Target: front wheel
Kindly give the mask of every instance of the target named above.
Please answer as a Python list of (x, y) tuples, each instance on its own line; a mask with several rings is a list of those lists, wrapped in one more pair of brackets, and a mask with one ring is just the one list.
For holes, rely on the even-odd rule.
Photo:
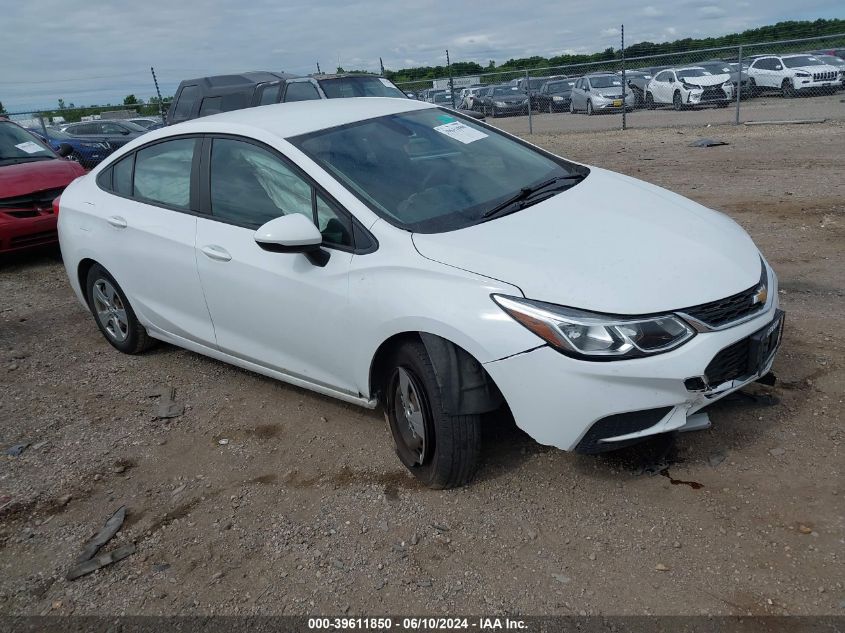
[(655, 104), (654, 99), (652, 93), (648, 92), (645, 96), (645, 107), (650, 110), (656, 109), (655, 108)]
[(682, 97), (680, 91), (675, 91), (673, 98), (673, 106), (676, 111), (679, 111), (683, 109), (683, 104)]
[(575, 113), (575, 110), (574, 101), (570, 101), (569, 108), (570, 115)]
[(428, 487), (439, 489), (457, 487), (470, 482), (476, 470), (481, 450), (480, 415), (453, 415), (446, 410), (431, 361), (424, 345), (418, 341), (403, 343), (396, 351), (390, 365), (391, 369), (384, 388), (386, 416), (395, 442), (398, 457), (413, 475)]
[(785, 98), (791, 98), (795, 97), (797, 93), (791, 80), (788, 79), (784, 79), (781, 86), (782, 96)]
[(588, 100), (586, 114), (589, 116), (593, 116), (594, 112), (591, 100)]

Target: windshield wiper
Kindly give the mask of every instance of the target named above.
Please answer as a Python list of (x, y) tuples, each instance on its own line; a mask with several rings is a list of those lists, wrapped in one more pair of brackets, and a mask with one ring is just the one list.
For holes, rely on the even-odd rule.
[(583, 175), (576, 174), (568, 176), (558, 176), (542, 182), (536, 185), (521, 188), (518, 193), (483, 213), (480, 219), (489, 219), (498, 215), (502, 215), (525, 208), (527, 201), (536, 194), (561, 181), (579, 181), (583, 179)]

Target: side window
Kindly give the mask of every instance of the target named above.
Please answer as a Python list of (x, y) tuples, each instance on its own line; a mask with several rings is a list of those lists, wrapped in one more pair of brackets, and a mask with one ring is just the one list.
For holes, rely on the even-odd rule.
[(265, 105), (277, 103), (279, 100), (279, 95), (281, 87), (281, 84), (276, 83), (263, 86), (261, 90), (259, 105)]
[(178, 97), (173, 117), (174, 121), (180, 121), (189, 118), (191, 114), (193, 106), (199, 94), (199, 87), (195, 85), (184, 86)]
[(117, 162), (113, 167), (112, 189), (115, 193), (126, 196), (132, 196), (132, 174), (134, 159), (134, 153)]
[(99, 133), (108, 134), (120, 134), (126, 130), (119, 125), (114, 123), (107, 123), (101, 123), (100, 126), (101, 129)]
[(214, 139), (212, 147), (210, 166), (210, 186), (211, 208), (213, 216), (238, 225), (256, 229), (268, 221), (290, 213), (301, 213), (313, 221), (311, 186), (290, 169), (276, 156), (265, 150), (250, 143), (229, 139)]
[(195, 139), (177, 139), (156, 144), (137, 151), (134, 172), (134, 197), (155, 203), (186, 209), (190, 208), (190, 185)]
[(353, 245), (352, 232), (352, 227), (348, 217), (336, 210), (333, 205), (320, 194), (316, 194), (316, 211), (317, 225), (322, 235), (325, 244), (350, 247)]
[(285, 102), (320, 99), (320, 96), (315, 86), (308, 81), (301, 81), (299, 82), (293, 82), (288, 84), (284, 99)]
[(207, 97), (202, 100), (199, 111), (199, 116), (201, 117), (222, 112), (222, 97)]

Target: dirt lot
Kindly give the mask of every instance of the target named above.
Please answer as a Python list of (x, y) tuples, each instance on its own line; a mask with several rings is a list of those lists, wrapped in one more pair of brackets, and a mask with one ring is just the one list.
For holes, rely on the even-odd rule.
[[(464, 489), (440, 492), (420, 488), (396, 460), (382, 414), (360, 410), (166, 345), (139, 357), (121, 356), (103, 341), (90, 316), (74, 301), (55, 252), (3, 259), (0, 269), (0, 448), (27, 441), (31, 446), (19, 457), (0, 456), (0, 613), (223, 614), (385, 613), (658, 614), (842, 614), (845, 610), (845, 489), (842, 469), (845, 378), (845, 184), (842, 176), (845, 124), (794, 127), (718, 128), (538, 136), (531, 140), (562, 154), (655, 182), (729, 213), (750, 232), (780, 274), (782, 303), (788, 313), (785, 343), (774, 368), (781, 381), (776, 388), (753, 387), (757, 401), (723, 403), (712, 409), (713, 429), (680, 436), (674, 446), (659, 442), (600, 458), (575, 455), (537, 445), (502, 418), (489, 420), (485, 433), (486, 458), (475, 483)], [(134, 540), (138, 551), (127, 559), (72, 583), (63, 578), (84, 542), (124, 503), (128, 521), (109, 547)], [(171, 385), (187, 412), (171, 421), (157, 420), (156, 390)], [(703, 150), (687, 147), (700, 134), (725, 140), (731, 145)], [(646, 472), (667, 449), (670, 464), (663, 476)]]

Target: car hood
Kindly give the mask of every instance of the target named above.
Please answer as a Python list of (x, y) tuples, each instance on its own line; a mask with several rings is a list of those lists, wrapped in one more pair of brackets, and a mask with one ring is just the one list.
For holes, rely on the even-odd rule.
[(720, 85), (731, 79), (730, 74), (724, 72), (724, 74), (696, 77), (685, 78), (684, 81), (688, 84), (700, 86), (709, 86)]
[(812, 73), (831, 72), (837, 72), (840, 70), (835, 66), (827, 64), (821, 65), (815, 65), (805, 66), (790, 68), (789, 70), (795, 71), (799, 71)]
[(0, 199), (26, 195), (34, 192), (64, 187), (76, 178), (85, 174), (84, 169), (76, 162), (57, 158), (52, 160), (0, 166)]
[(526, 94), (519, 94), (517, 95), (510, 95), (504, 96), (504, 95), (492, 97), (490, 98), (494, 101), (499, 101), (507, 103), (520, 103), (524, 101), (528, 98)]
[(419, 253), (429, 259), (518, 286), (528, 298), (599, 312), (618, 314), (647, 314), (684, 308), (720, 299), (749, 288), (760, 279), (760, 253), (746, 232), (728, 217), (660, 187), (593, 167), (589, 176), (581, 183), (549, 199), (511, 215), (455, 231), (437, 234), (413, 234), (413, 241)]

